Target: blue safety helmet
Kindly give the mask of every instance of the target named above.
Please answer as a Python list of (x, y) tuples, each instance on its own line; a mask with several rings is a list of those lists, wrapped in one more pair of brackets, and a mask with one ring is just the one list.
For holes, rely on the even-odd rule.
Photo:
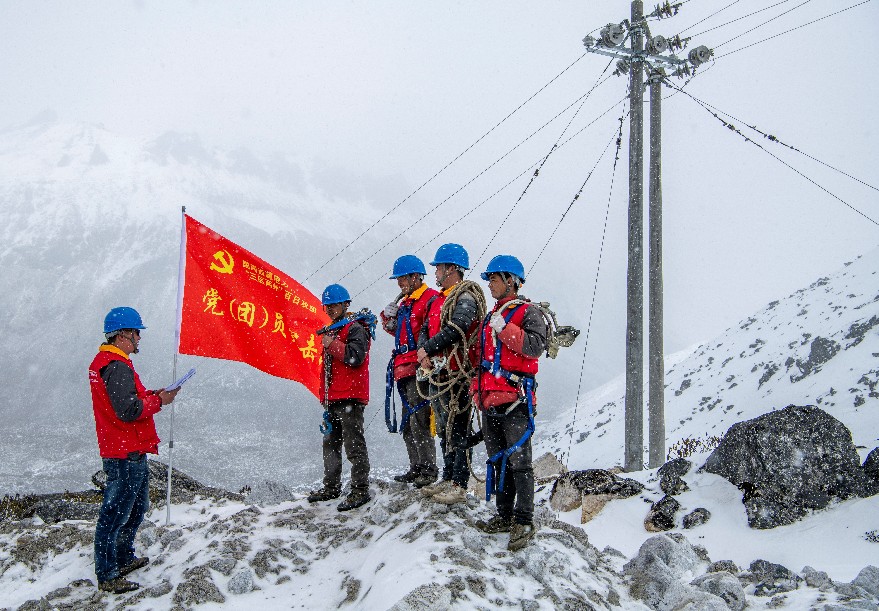
[(509, 255), (497, 255), (489, 262), (485, 272), (480, 275), (483, 280), (488, 281), (490, 273), (509, 273), (515, 275), (523, 282), (525, 281), (525, 274), (523, 265), (515, 256)]
[(467, 252), (464, 247), (459, 244), (453, 243), (448, 243), (439, 247), (434, 258), (429, 264), (435, 266), (439, 264), (453, 264), (465, 269), (469, 269), (469, 257)]
[(323, 306), (346, 302), (350, 302), (351, 298), (349, 292), (342, 286), (338, 284), (332, 284), (326, 287), (322, 295), (322, 299), (321, 302)]
[(111, 333), (124, 329), (146, 329), (138, 312), (134, 309), (130, 307), (117, 307), (110, 310), (105, 317), (104, 322), (104, 334)]
[(394, 262), (392, 274), (389, 279), (394, 279), (411, 274), (417, 274), (426, 275), (426, 270), (422, 261), (416, 255), (402, 255)]

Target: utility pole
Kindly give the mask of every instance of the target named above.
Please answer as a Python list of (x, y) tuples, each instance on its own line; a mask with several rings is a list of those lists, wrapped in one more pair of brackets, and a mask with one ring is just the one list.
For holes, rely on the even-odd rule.
[(651, 469), (660, 467), (665, 459), (664, 376), (663, 322), (662, 229), (661, 150), (661, 102), (663, 69), (659, 68), (651, 71), (648, 80), (650, 87), (650, 159), (649, 182), (649, 282), (648, 294), (649, 312), (648, 326), (649, 352), (648, 361), (649, 379), (648, 384), (649, 460), (648, 465)]
[[(660, 35), (652, 37), (643, 14), (643, 0), (633, 0), (631, 4), (631, 21), (625, 20), (618, 24), (609, 24), (602, 29), (599, 41), (588, 35), (582, 40), (588, 52), (618, 58), (615, 75), (629, 74), (630, 83), (629, 189), (628, 232), (626, 367), (624, 467), (627, 472), (642, 470), (643, 466), (643, 385), (644, 381), (643, 314), (644, 305), (643, 232), (643, 99), (645, 71), (650, 85), (650, 119), (649, 282), (649, 466), (655, 469), (665, 461), (663, 320), (661, 151), (661, 87), (668, 67), (676, 77), (690, 76), (698, 66), (708, 61), (714, 52), (703, 45), (689, 51), (687, 59), (678, 58), (674, 53), (665, 54), (670, 48), (674, 51), (684, 50), (690, 39), (677, 36), (669, 40)], [(648, 17), (664, 18), (676, 15), (683, 2), (672, 4), (668, 1), (658, 5)], [(631, 38), (631, 49), (623, 46), (627, 38)]]
[(640, 471), (643, 467), (643, 69), (641, 57), (644, 49), (644, 36), (640, 26), (643, 16), (643, 1), (634, 0), (631, 5), (631, 25), (630, 30), (632, 55), (629, 69), (630, 83), (629, 191), (628, 230), (626, 359), (625, 436), (624, 468), (627, 472)]

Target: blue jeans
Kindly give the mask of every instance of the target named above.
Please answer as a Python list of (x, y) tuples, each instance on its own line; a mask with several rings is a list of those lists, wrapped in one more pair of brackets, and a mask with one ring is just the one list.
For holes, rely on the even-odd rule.
[(103, 469), (107, 476), (103, 500), (96, 527), (94, 549), (96, 577), (100, 583), (119, 577), (119, 569), (134, 560), (134, 538), (148, 508), (149, 502), (148, 490), (149, 472), (146, 456), (142, 456), (139, 460), (123, 459), (103, 459)]

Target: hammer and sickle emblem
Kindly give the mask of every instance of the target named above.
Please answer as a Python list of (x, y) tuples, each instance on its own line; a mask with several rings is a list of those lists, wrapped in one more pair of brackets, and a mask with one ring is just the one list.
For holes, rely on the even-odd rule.
[(213, 258), (221, 264), (219, 266), (212, 262), (210, 266), (211, 270), (216, 271), (222, 274), (232, 274), (234, 266), (234, 260), (228, 252), (224, 250), (214, 253)]

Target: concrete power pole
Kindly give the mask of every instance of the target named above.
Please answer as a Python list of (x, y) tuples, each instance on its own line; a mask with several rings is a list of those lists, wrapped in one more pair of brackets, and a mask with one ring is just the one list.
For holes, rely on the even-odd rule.
[(624, 467), (627, 472), (640, 471), (643, 467), (643, 71), (642, 58), (644, 47), (644, 36), (640, 25), (643, 17), (643, 1), (634, 0), (631, 5), (631, 48), (632, 54), (629, 71), (630, 81), (629, 193), (628, 230), (627, 305), (626, 352), (625, 437)]
[(649, 282), (648, 295), (649, 309), (648, 328), (649, 350), (648, 364), (649, 386), (648, 411), (649, 433), (649, 460), (648, 465), (651, 469), (660, 467), (665, 460), (664, 375), (662, 241), (661, 141), (661, 125), (662, 67), (652, 71), (648, 78), (650, 85), (650, 158), (649, 181)]
[[(598, 40), (588, 35), (582, 40), (588, 52), (618, 58), (615, 75), (629, 74), (630, 80), (629, 193), (628, 228), (626, 366), (624, 469), (629, 472), (643, 469), (643, 375), (644, 361), (643, 338), (643, 275), (643, 95), (645, 70), (649, 76), (650, 90), (650, 127), (649, 301), (649, 466), (656, 469), (665, 459), (663, 314), (661, 155), (661, 85), (666, 76), (665, 68), (672, 70), (672, 76), (681, 77), (692, 75), (697, 67), (709, 60), (714, 51), (702, 45), (690, 51), (687, 59), (678, 58), (674, 53), (664, 54), (668, 50), (683, 50), (689, 41), (676, 36), (671, 40), (651, 35), (643, 14), (643, 0), (633, 0), (631, 4), (631, 21), (605, 25)], [(649, 17), (664, 18), (676, 15), (682, 3), (658, 5)], [(623, 47), (627, 29), (632, 48)]]

